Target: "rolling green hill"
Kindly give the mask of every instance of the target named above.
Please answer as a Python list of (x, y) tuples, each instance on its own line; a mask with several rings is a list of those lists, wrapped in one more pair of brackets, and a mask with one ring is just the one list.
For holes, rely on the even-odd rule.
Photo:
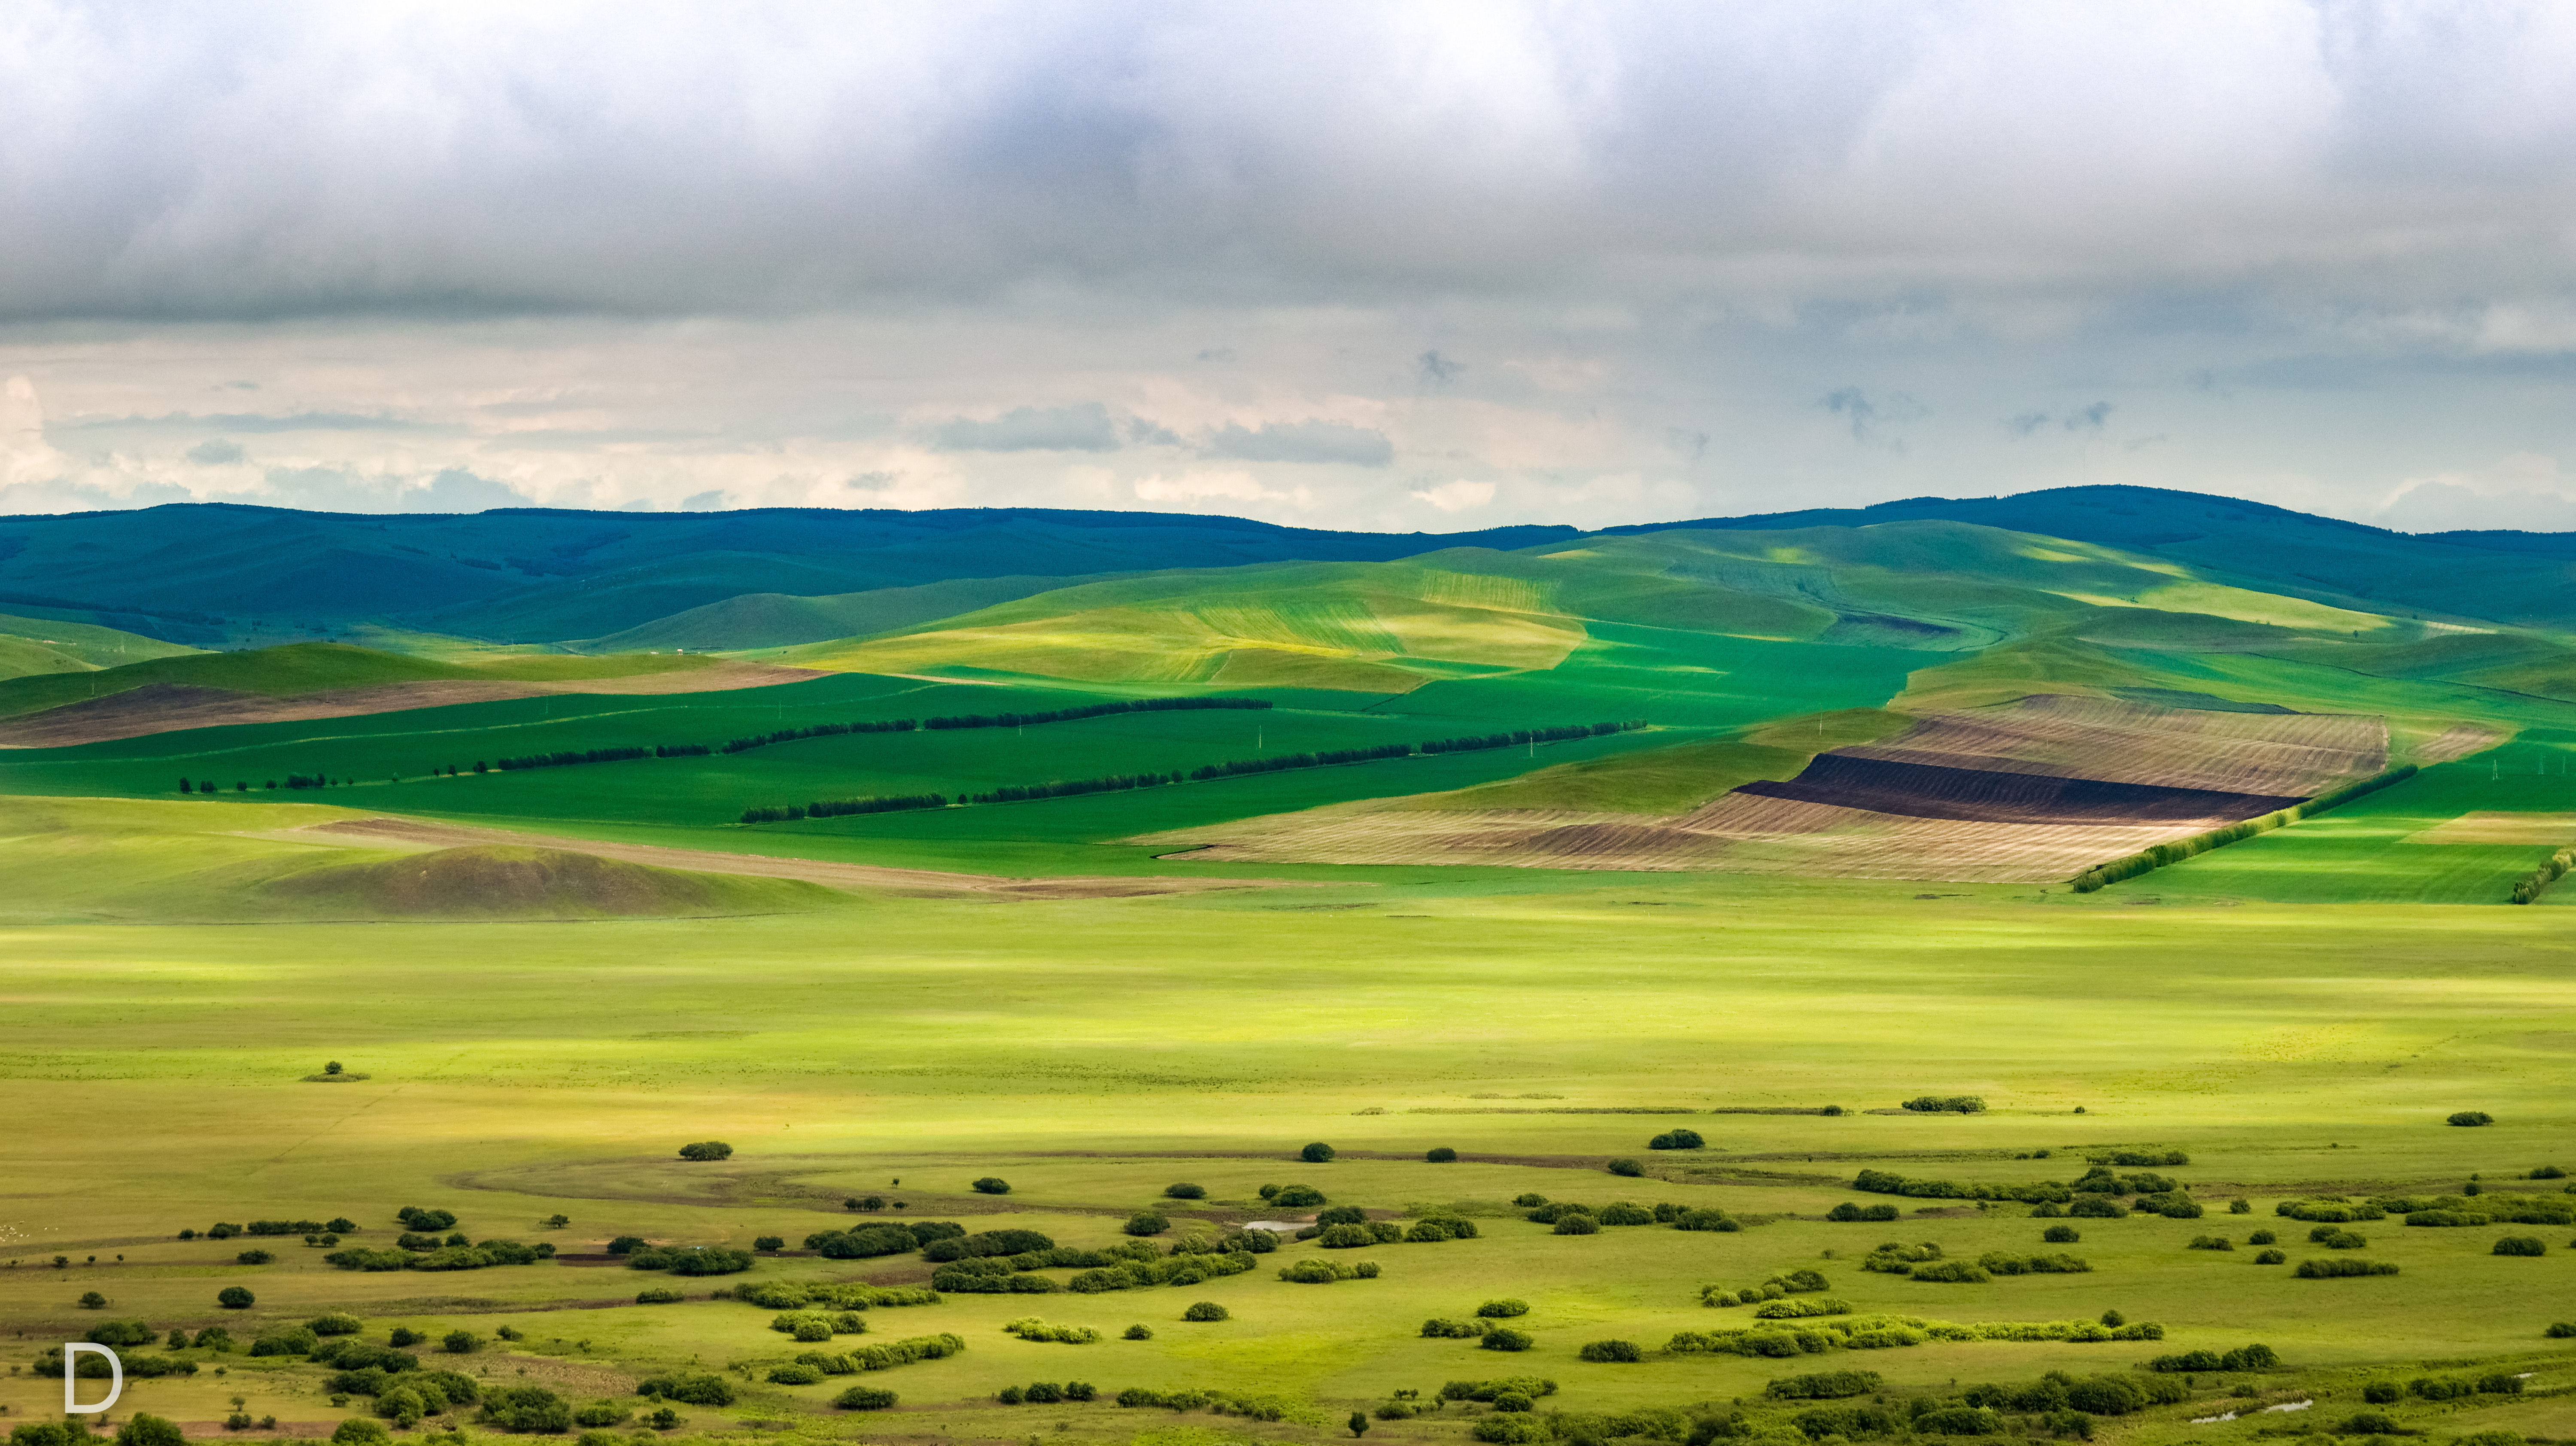
[(570, 682), (707, 668), (715, 661), (698, 656), (634, 654), (600, 657), (518, 654), (465, 665), (337, 643), (305, 643), (239, 652), (200, 652), (164, 647), (168, 656), (107, 668), (0, 679), (0, 717), (17, 716), (159, 684), (287, 697), (328, 690), (427, 681)]

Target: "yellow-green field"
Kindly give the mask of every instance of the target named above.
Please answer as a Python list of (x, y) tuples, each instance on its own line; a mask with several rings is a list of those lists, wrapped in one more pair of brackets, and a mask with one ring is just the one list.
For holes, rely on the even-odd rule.
[[(1722, 1407), (1795, 1370), (1876, 1369), (1894, 1392), (2128, 1369), (2154, 1352), (2272, 1344), (2282, 1371), (2198, 1376), (2194, 1400), (2096, 1424), (2143, 1440), (2244, 1438), (2255, 1422), (2189, 1427), (2239, 1384), (2347, 1417), (2363, 1381), (2471, 1359), (2535, 1371), (2522, 1396), (2390, 1408), (2428, 1430), (2550, 1433), (2576, 1372), (2543, 1327), (2575, 1312), (2566, 1229), (2360, 1227), (2397, 1277), (2307, 1281), (2253, 1262), (2252, 1229), (2279, 1228), (2293, 1261), (2325, 1254), (2271, 1206), (2296, 1194), (2558, 1189), (2520, 1176), (2576, 1154), (2563, 1088), (2576, 1027), (2560, 911), (2415, 906), (2140, 908), (1997, 887), (1940, 890), (1692, 877), (1587, 881), (1535, 874), (1511, 888), (1375, 884), (1160, 898), (998, 903), (881, 897), (820, 914), (682, 921), (416, 925), (64, 926), (10, 930), (5, 1060), (14, 1144), (0, 1308), (31, 1354), (106, 1317), (237, 1334), (343, 1308), (386, 1330), (518, 1327), (523, 1341), (440, 1363), (623, 1402), (648, 1371), (741, 1366), (733, 1407), (681, 1407), (688, 1435), (768, 1422), (820, 1437), (1119, 1438), (1177, 1423), (1261, 1438), (1311, 1439), (1404, 1390), (1524, 1373), (1558, 1381), (1549, 1410)], [(560, 1263), (450, 1274), (337, 1272), (299, 1241), (176, 1241), (217, 1221), (347, 1215), (381, 1249), (407, 1203), (453, 1209), (465, 1231), (596, 1252), (612, 1235), (733, 1246), (842, 1226), (845, 1196), (881, 1192), (909, 1217), (1025, 1227), (1096, 1249), (1175, 1180), (1209, 1190), (1174, 1219), (1267, 1219), (1258, 1186), (1301, 1182), (1387, 1217), (1455, 1206), (1480, 1222), (1480, 1239), (1329, 1252), (1296, 1242), (1230, 1279), (1102, 1294), (972, 1295), (870, 1312), (866, 1342), (954, 1331), (962, 1355), (805, 1387), (761, 1379), (800, 1348), (712, 1288), (776, 1279), (926, 1280), (921, 1259), (765, 1258), (746, 1275), (692, 1279)], [(1881, 1240), (1938, 1241), (1953, 1255), (2043, 1249), (2027, 1206), (1905, 1202), (1895, 1224), (1824, 1222), (1860, 1167), (1995, 1183), (2073, 1178), (2090, 1150), (2183, 1149), (2206, 1218), (2077, 1220), (2091, 1273), (1930, 1285), (1856, 1268)], [(1745, 1285), (1805, 1265), (1859, 1310), (1965, 1322), (2089, 1319), (2109, 1308), (2167, 1328), (2163, 1345), (1961, 1342), (1776, 1360), (1660, 1351), (1675, 1332), (1745, 1324), (1746, 1311), (1700, 1307), (1701, 1284)], [(236, 1393), (285, 1424), (335, 1422), (318, 1366), (193, 1352), (199, 1375), (129, 1383), (121, 1408), (214, 1423)], [(1041, 1379), (1276, 1395), (1295, 1408), (1275, 1423), (1109, 1404), (998, 1406), (998, 1389)], [(1632, 1226), (1558, 1237), (1506, 1205), (1518, 1194), (1715, 1206), (1757, 1223), (1733, 1234)], [(1528, 1299), (1526, 1355), (1416, 1334), (1497, 1295)], [(1380, 1279), (1291, 1285), (1274, 1267), (1312, 1254), (1382, 1262)], [(1461, 1405), (1372, 1431), (1395, 1440), (1459, 1440), (1487, 1408)], [(1102, 1329), (1095, 1345), (1024, 1343), (999, 1328), (1025, 1315)], [(1984, 1095), (1978, 1116), (1870, 1114), (1923, 1091)], [(56, 1410), (60, 1384), (16, 1374), (0, 1386), (13, 1417)], [(899, 1391), (898, 1410), (859, 1416), (828, 1404), (853, 1378)], [(1577, 1348), (1607, 1338), (1644, 1346), (1639, 1364), (1581, 1362)], [(1647, 1136), (1683, 1124), (1706, 1135), (1704, 1151), (1648, 1152)], [(2550, 1236), (2543, 1259), (2488, 1254), (2503, 1233)], [(681, 1162), (677, 1145), (714, 1137), (736, 1146), (729, 1162)], [(675, 1306), (620, 1303), (666, 1282), (693, 1297)], [(1708, 1112), (1833, 1104), (1844, 1117)], [(1227, 1305), (1229, 1322), (1183, 1323), (1198, 1299)], [(246, 1313), (215, 1307), (228, 1284), (257, 1293)], [(368, 1079), (306, 1082), (332, 1058)], [(228, 1262), (261, 1242), (281, 1258), (255, 1269)], [(2235, 1238), (2233, 1253), (2183, 1248), (2209, 1231)], [(1604, 1173), (1619, 1155), (1647, 1161), (1643, 1180)], [(1295, 1152), (1320, 1139), (1344, 1158), (1308, 1165)], [(2469, 1107), (2497, 1117), (2487, 1129), (2442, 1124)]]

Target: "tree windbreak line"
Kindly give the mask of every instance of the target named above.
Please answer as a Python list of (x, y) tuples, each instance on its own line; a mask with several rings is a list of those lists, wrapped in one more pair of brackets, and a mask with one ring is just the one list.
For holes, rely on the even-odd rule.
[[(1581, 739), (1639, 730), (1647, 725), (1643, 718), (1518, 730), (1504, 733), (1289, 754), (1214, 763), (1188, 770), (1154, 771), (1024, 785), (1007, 785), (985, 792), (960, 795), (955, 802), (966, 805), (1010, 803), (1126, 791), (1282, 771)], [(812, 802), (800, 805), (761, 806), (744, 809), (739, 821), (747, 824), (949, 806), (943, 795), (928, 794)]]
[(2095, 866), (2074, 877), (2069, 883), (2074, 892), (2088, 893), (2237, 842), (2313, 817), (2360, 797), (2411, 778), (2419, 769), (2408, 763), (2366, 780), (2349, 784), (2302, 803), (2233, 824), (2152, 846), (2145, 850)]
[(852, 733), (926, 731), (1025, 726), (1131, 713), (1211, 709), (1267, 710), (1274, 706), (1269, 700), (1234, 697), (1204, 697), (1131, 700), (1044, 711), (939, 716), (926, 719), (875, 720), (846, 724), (825, 724), (733, 739), (722, 745), (722, 753), (731, 754), (783, 742)]
[(719, 745), (690, 743), (570, 750), (503, 758), (496, 765), (502, 771), (655, 758), (710, 756), (718, 752), (729, 755), (775, 744), (810, 738), (855, 734), (1028, 726), (1129, 713), (1210, 709), (1268, 709), (1274, 706), (1269, 700), (1231, 697), (1132, 700), (1045, 711), (957, 715), (823, 724), (731, 739)]

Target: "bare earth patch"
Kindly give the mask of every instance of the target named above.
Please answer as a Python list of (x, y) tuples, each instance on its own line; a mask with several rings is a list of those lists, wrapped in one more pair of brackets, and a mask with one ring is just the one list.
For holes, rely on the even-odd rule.
[(302, 841), (343, 841), (355, 847), (439, 849), (479, 845), (524, 845), (679, 870), (801, 880), (839, 889), (893, 889), (916, 894), (947, 895), (966, 893), (1025, 899), (1128, 897), (1217, 890), (1289, 886), (1289, 881), (1152, 877), (1076, 877), (1021, 879), (588, 840), (390, 817), (335, 822), (258, 836)]
[(815, 670), (727, 660), (703, 669), (557, 682), (434, 680), (326, 690), (289, 697), (157, 682), (99, 699), (70, 704), (0, 723), (0, 748), (48, 748), (226, 725), (322, 719), (563, 694), (656, 695), (737, 690), (796, 682), (829, 675)]

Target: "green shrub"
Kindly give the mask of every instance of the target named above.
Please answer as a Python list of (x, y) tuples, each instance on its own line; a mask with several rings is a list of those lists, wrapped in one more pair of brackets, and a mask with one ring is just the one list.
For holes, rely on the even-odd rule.
[(1205, 1187), (1191, 1183), (1176, 1183), (1165, 1187), (1163, 1194), (1169, 1198), (1187, 1200), (1196, 1200), (1205, 1198), (1207, 1194)]
[(971, 1187), (975, 1192), (993, 1195), (1007, 1195), (1011, 1189), (1008, 1182), (996, 1177), (987, 1176), (979, 1178), (971, 1182)]
[(1459, 1156), (1453, 1147), (1433, 1147), (1426, 1151), (1425, 1158), (1427, 1162), (1438, 1163), (1455, 1162)]
[(391, 1438), (385, 1427), (376, 1421), (360, 1417), (352, 1417), (343, 1420), (334, 1431), (331, 1440), (335, 1446), (390, 1446)]
[(864, 1385), (852, 1385), (835, 1397), (834, 1405), (840, 1409), (853, 1410), (876, 1410), (890, 1408), (898, 1403), (898, 1394), (890, 1390)]
[(1273, 1205), (1289, 1209), (1318, 1207), (1327, 1204), (1327, 1196), (1309, 1185), (1291, 1184), (1277, 1189), (1264, 1197)]
[(2527, 1178), (2536, 1179), (2565, 1179), (2567, 1174), (2565, 1169), (2554, 1165), (2546, 1165), (2532, 1169)]
[(1685, 1128), (1678, 1128), (1653, 1136), (1648, 1147), (1655, 1150), (1694, 1150), (1704, 1148), (1705, 1144), (1704, 1138), (1696, 1131)]
[(1479, 1305), (1474, 1313), (1478, 1318), (1493, 1319), (1508, 1319), (1526, 1315), (1530, 1309), (1528, 1302), (1515, 1298), (1500, 1298), (1487, 1301)]
[(520, 1386), (492, 1391), (486, 1398), (483, 1415), (487, 1421), (512, 1432), (562, 1432), (571, 1426), (571, 1407), (561, 1396), (546, 1388), (535, 1386)]
[(781, 1250), (785, 1247), (785, 1241), (783, 1237), (772, 1235), (764, 1235), (755, 1238), (753, 1249), (760, 1252), (773, 1252)]
[(1794, 1400), (1823, 1399), (1840, 1399), (1869, 1394), (1882, 1389), (1884, 1382), (1878, 1372), (1848, 1370), (1804, 1374), (1772, 1380), (1765, 1386), (1765, 1395), (1773, 1399)]
[(2066, 1208), (2067, 1216), (2079, 1218), (2103, 1218), (2114, 1219), (2126, 1217), (2130, 1211), (2116, 1200), (2100, 1195), (2087, 1195), (2070, 1202)]
[(1524, 1208), (1531, 1208), (1540, 1207), (1549, 1203), (1547, 1197), (1534, 1193), (1525, 1193), (1515, 1197), (1512, 1203), (1517, 1207)]
[(273, 1263), (275, 1257), (273, 1253), (264, 1249), (251, 1249), (237, 1253), (236, 1263), (247, 1266), (257, 1266)]
[(2062, 1244), (2081, 1242), (2081, 1233), (2073, 1227), (2065, 1225), (2053, 1225), (2043, 1230), (2043, 1242)]
[(1300, 1153), (1300, 1158), (1307, 1163), (1322, 1163), (1332, 1161), (1335, 1157), (1335, 1151), (1331, 1145), (1321, 1142), (1313, 1142), (1303, 1147)]
[(1903, 1101), (1900, 1106), (1907, 1111), (1926, 1113), (1952, 1112), (1961, 1113), (1974, 1113), (1986, 1111), (1987, 1105), (1982, 1097), (1961, 1095), (1947, 1096), (1924, 1095)]
[(1559, 1235), (1587, 1235), (1600, 1232), (1601, 1224), (1592, 1216), (1585, 1213), (1568, 1213), (1559, 1217), (1553, 1224), (1552, 1233)]
[(2497, 1240), (2492, 1248), (2491, 1254), (2502, 1256), (2540, 1256), (2546, 1253), (2545, 1244), (2539, 1238), (2526, 1236), (2507, 1236)]
[(2494, 1118), (2485, 1111), (2468, 1110), (2453, 1113), (2447, 1117), (2446, 1123), (2454, 1126), (2471, 1127), (2491, 1125)]
[(574, 1411), (573, 1420), (576, 1425), (593, 1428), (614, 1426), (625, 1419), (629, 1413), (622, 1405), (614, 1401), (602, 1399), (582, 1406)]
[(2285, 1253), (2277, 1249), (2266, 1249), (2259, 1252), (2256, 1256), (2254, 1262), (2259, 1265), (2272, 1265), (2284, 1263), (2286, 1259)]
[(442, 1348), (446, 1353), (459, 1354), (473, 1353), (480, 1348), (483, 1339), (469, 1330), (459, 1329), (446, 1333), (441, 1339)]
[(1976, 1263), (1963, 1260), (1942, 1260), (1916, 1265), (1910, 1272), (1910, 1279), (1939, 1283), (1988, 1283), (1991, 1278), (1989, 1272)]
[(1898, 1207), (1888, 1204), (1860, 1205), (1853, 1202), (1840, 1202), (1827, 1213), (1826, 1220), (1840, 1222), (1885, 1222), (1897, 1220), (1900, 1214)]
[(1171, 1222), (1166, 1216), (1148, 1211), (1140, 1211), (1130, 1217), (1122, 1228), (1127, 1235), (1141, 1237), (1161, 1234), (1170, 1229)]
[(1642, 1352), (1635, 1344), (1624, 1340), (1611, 1339), (1587, 1343), (1578, 1352), (1580, 1360), (1599, 1363), (1635, 1363), (1643, 1360)]
[(2190, 1249), (2220, 1251), (2232, 1251), (2235, 1247), (2231, 1240), (2222, 1236), (2200, 1235), (2192, 1238), (2186, 1248)]
[(1230, 1312), (1226, 1306), (1213, 1301), (1198, 1301), (1185, 1308), (1181, 1317), (1184, 1321), (1197, 1322), (1212, 1322), (1230, 1319)]
[(684, 1294), (678, 1290), (667, 1287), (651, 1287), (637, 1294), (636, 1304), (661, 1304), (682, 1302), (685, 1298)]
[(2401, 1399), (2402, 1391), (2397, 1383), (2388, 1381), (2366, 1383), (2362, 1392), (2364, 1401), (2371, 1404), (2391, 1404)]
[(2401, 1433), (2402, 1427), (2392, 1418), (2384, 1413), (2373, 1411), (2363, 1411), (2352, 1414), (2330, 1429), (2337, 1435), (2376, 1435), (2383, 1436)]
[(1440, 1318), (1433, 1318), (1425, 1321), (1419, 1332), (1422, 1337), (1463, 1339), (1480, 1336), (1491, 1328), (1488, 1324), (1478, 1321), (1459, 1321)]
[(1616, 1158), (1607, 1162), (1606, 1169), (1612, 1174), (1625, 1177), (1642, 1177), (1644, 1173), (1642, 1164), (1633, 1158)]
[(1535, 1344), (1533, 1336), (1519, 1330), (1502, 1327), (1496, 1327), (1487, 1331), (1479, 1341), (1479, 1346), (1484, 1349), (1508, 1352), (1522, 1352), (1531, 1349)]
[(721, 1407), (733, 1404), (736, 1399), (735, 1388), (721, 1375), (707, 1373), (649, 1377), (638, 1384), (638, 1395), (697, 1405)]
[(2553, 1339), (2563, 1339), (2576, 1338), (2576, 1322), (2556, 1322), (2547, 1327), (2544, 1333), (2545, 1337)]
[(2366, 1236), (2331, 1225), (2321, 1225), (2312, 1228), (2309, 1237), (2310, 1242), (2331, 1249), (2358, 1249), (2367, 1247)]
[(2294, 1273), (2300, 1278), (2331, 1278), (2388, 1275), (2399, 1274), (2399, 1267), (2393, 1263), (2344, 1258), (2325, 1260), (2318, 1259), (2302, 1260)]
[(247, 1289), (239, 1286), (231, 1286), (220, 1290), (216, 1297), (218, 1305), (227, 1309), (248, 1309), (256, 1303), (256, 1296)]
[(724, 1142), (711, 1140), (686, 1144), (677, 1151), (680, 1158), (695, 1161), (713, 1161), (727, 1159), (733, 1152), (733, 1147)]
[(1377, 1261), (1362, 1261), (1352, 1265), (1319, 1258), (1306, 1258), (1281, 1268), (1278, 1272), (1278, 1279), (1294, 1283), (1330, 1283), (1344, 1280), (1377, 1278), (1381, 1272)]
[(1598, 1217), (1600, 1224), (1614, 1226), (1627, 1226), (1648, 1225), (1658, 1223), (1653, 1210), (1631, 1202), (1616, 1202), (1604, 1209)]
[(2278, 1238), (2275, 1233), (2269, 1230), (2258, 1230), (2251, 1233), (2247, 1239), (2247, 1244), (2261, 1246), (2275, 1244)]
[(776, 1384), (799, 1385), (815, 1384), (824, 1379), (825, 1372), (817, 1366), (802, 1362), (792, 1362), (773, 1367), (767, 1374), (767, 1380)]

